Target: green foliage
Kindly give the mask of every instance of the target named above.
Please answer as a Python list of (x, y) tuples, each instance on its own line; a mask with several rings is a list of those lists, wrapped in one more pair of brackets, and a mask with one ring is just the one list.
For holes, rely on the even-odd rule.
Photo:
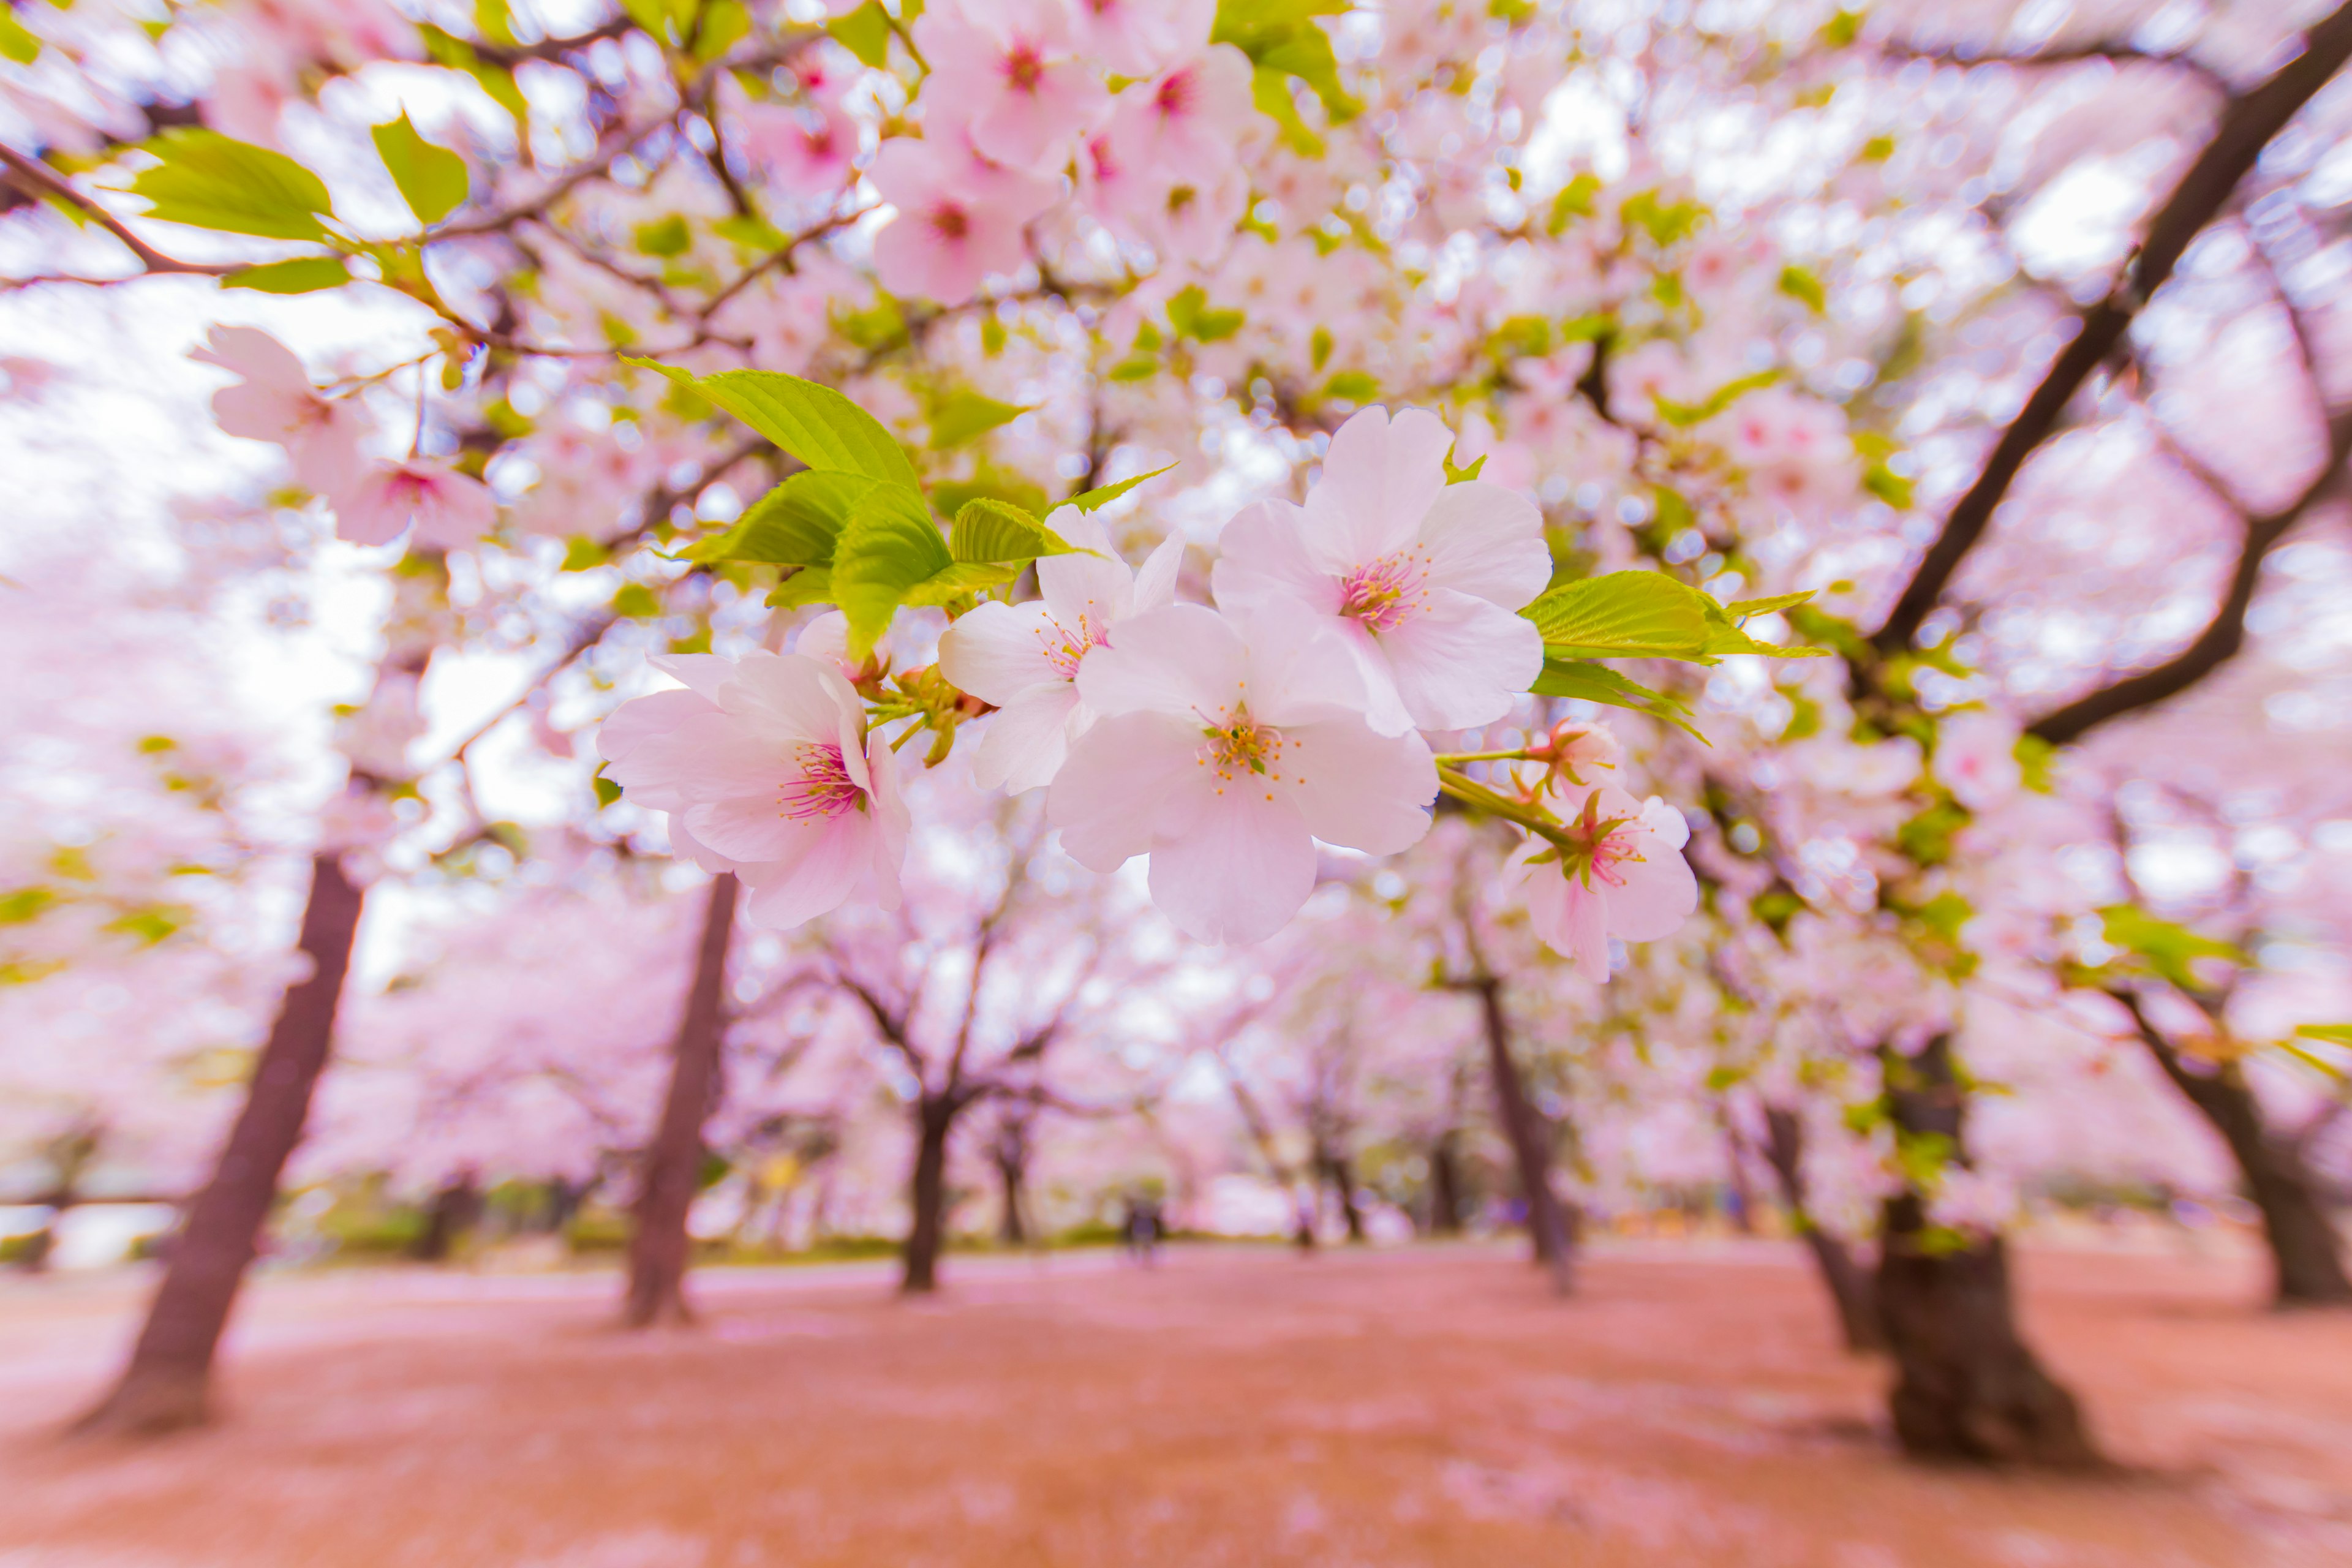
[(1900, 826), (1896, 832), (1896, 847), (1906, 857), (1920, 866), (1936, 866), (1950, 860), (1953, 837), (1972, 819), (1967, 811), (1948, 800), (1937, 802)]
[(1297, 77), (1320, 99), (1332, 123), (1341, 123), (1353, 117), (1360, 108), (1339, 83), (1337, 60), (1328, 35), (1316, 24), (1315, 17), (1341, 15), (1350, 9), (1346, 0), (1220, 0), (1213, 29), (1212, 42), (1234, 45), (1263, 72)]
[(1590, 217), (1595, 211), (1601, 183), (1599, 176), (1589, 172), (1578, 174), (1564, 184), (1552, 200), (1546, 224), (1548, 235), (1558, 237), (1575, 219)]
[[(1563, 658), (1664, 658), (1709, 665), (1721, 656), (1818, 657), (1825, 650), (1766, 644), (1748, 636), (1736, 623), (1736, 616), (1704, 593), (1660, 572), (1626, 571), (1574, 582), (1551, 589), (1521, 612), (1537, 624), (1551, 654)], [(1797, 603), (1801, 596), (1745, 602), (1779, 609)], [(1765, 612), (1744, 608), (1739, 616)]]
[(1636, 711), (1677, 727), (1706, 745), (1706, 737), (1690, 722), (1688, 705), (1681, 697), (1647, 688), (1599, 663), (1556, 658), (1548, 653), (1543, 669), (1529, 689), (1535, 695), (1582, 700)]
[(1712, 215), (1705, 205), (1695, 201), (1663, 202), (1657, 190), (1653, 188), (1630, 195), (1620, 206), (1620, 220), (1628, 229), (1638, 227), (1646, 233), (1656, 247), (1663, 250), (1695, 233)]
[(2020, 765), (2024, 788), (2038, 794), (2051, 794), (2054, 788), (2053, 769), (2057, 748), (2032, 733), (2021, 734), (2013, 749), (2013, 756)]
[(223, 288), (244, 289), (282, 295), (302, 294), (337, 287), (352, 280), (346, 261), (337, 257), (312, 257), (248, 267), (222, 278)]
[(906, 487), (882, 483), (872, 488), (855, 504), (838, 540), (830, 574), (831, 598), (848, 620), (851, 658), (868, 655), (901, 604), (909, 603), (919, 585), (940, 583), (957, 567), (947, 542), (916, 493)]
[(1278, 137), (1288, 150), (1302, 157), (1316, 158), (1323, 154), (1326, 146), (1301, 117), (1291, 88), (1292, 77), (1275, 68), (1260, 65), (1253, 70), (1253, 104), (1276, 124)]
[(1086, 512), (1091, 512), (1118, 499), (1147, 481), (1171, 470), (1178, 464), (1171, 463), (1159, 469), (1151, 470), (1111, 484), (1088, 490), (1073, 497), (1066, 503)]
[(437, 65), (469, 75), (491, 100), (513, 117), (519, 132), (528, 131), (529, 105), (509, 69), (481, 58), (470, 44), (429, 23), (417, 28), (431, 59)]
[(835, 17), (826, 24), (826, 31), (868, 68), (880, 69), (887, 67), (892, 24), (888, 14), (874, 0), (869, 0), (846, 15)]
[(751, 34), (753, 23), (748, 9), (738, 0), (710, 0), (704, 6), (698, 18), (692, 53), (698, 60), (707, 63), (719, 59), (733, 45)]
[(645, 584), (628, 582), (616, 591), (610, 606), (614, 615), (626, 618), (651, 618), (659, 616), (664, 611), (658, 597)]
[(1235, 335), (1246, 322), (1244, 313), (1236, 310), (1214, 310), (1207, 308), (1205, 291), (1196, 283), (1181, 289), (1168, 303), (1168, 319), (1177, 336), (1206, 343), (1223, 341)]
[(955, 563), (969, 564), (1024, 563), (1039, 557), (1076, 552), (1078, 548), (1064, 540), (1024, 510), (993, 499), (979, 498), (967, 502), (958, 512), (950, 533), (949, 551)]
[(194, 911), (186, 906), (174, 904), (153, 904), (128, 910), (108, 922), (103, 929), (110, 932), (131, 937), (145, 946), (153, 946), (193, 923), (195, 918)]
[(664, 258), (674, 258), (686, 253), (691, 247), (692, 235), (685, 219), (681, 215), (673, 214), (662, 219), (636, 226), (633, 232), (633, 245), (639, 253)]
[(1832, 15), (1821, 29), (1818, 36), (1821, 43), (1830, 48), (1843, 48), (1851, 45), (1858, 36), (1864, 17), (1860, 12), (1849, 9), (1841, 9)]
[(931, 410), (929, 446), (934, 450), (948, 450), (965, 444), (1030, 412), (1030, 405), (1016, 405), (1003, 403), (967, 389), (958, 389), (939, 401)]
[(467, 170), (462, 156), (423, 139), (404, 111), (397, 121), (372, 127), (371, 134), (381, 158), (413, 214), (427, 227), (442, 220), (465, 201), (468, 188)]
[(1346, 401), (1360, 405), (1371, 402), (1380, 395), (1379, 383), (1370, 374), (1360, 371), (1347, 371), (1332, 376), (1323, 388), (1323, 395), (1328, 398)]
[(857, 474), (917, 491), (920, 480), (910, 459), (887, 429), (841, 393), (783, 373), (736, 370), (698, 377), (687, 371), (642, 358), (626, 357), (624, 363), (655, 371), (729, 412), (812, 469)]
[(2294, 1032), (2296, 1037), (2311, 1039), (2352, 1048), (2352, 1023), (2344, 1024), (2299, 1026)]
[(1661, 417), (1675, 427), (1685, 428), (1696, 425), (1721, 413), (1747, 393), (1772, 384), (1782, 378), (1783, 371), (1769, 369), (1741, 377), (1725, 384), (1702, 402), (1693, 405), (1679, 404), (1661, 397), (1654, 400)]
[(2100, 910), (2104, 938), (2109, 944), (2129, 953), (2157, 975), (2186, 992), (2202, 989), (2190, 965), (2197, 959), (2214, 959), (2242, 966), (2251, 961), (2235, 944), (2200, 935), (2184, 926), (2158, 919), (2131, 905), (2114, 905)]
[[(702, 542), (685, 552), (686, 558), (701, 563), (740, 561), (807, 567), (831, 566), (839, 536), (857, 503), (880, 482), (865, 476), (811, 469), (790, 477), (752, 505), (727, 532)], [(919, 495), (907, 491), (919, 509)]]
[(1813, 313), (1826, 313), (1828, 300), (1824, 286), (1817, 275), (1804, 268), (1793, 264), (1784, 268), (1777, 282), (1780, 291), (1804, 303)]
[(1443, 461), (1447, 484), (1452, 484), (1470, 481), (1477, 479), (1486, 459), (1486, 455), (1482, 454), (1466, 467), (1457, 467), (1453, 460), (1452, 451)]
[(323, 243), (329, 236), (321, 219), (332, 216), (330, 195), (316, 174), (284, 154), (196, 127), (174, 127), (161, 133), (143, 146), (161, 162), (138, 174), (127, 189), (152, 203), (146, 217), (208, 229), (265, 237)]
[(13, 13), (5, 7), (0, 7), (0, 57), (20, 65), (30, 65), (37, 58), (43, 47), (41, 40), (15, 19)]
[(0, 926), (25, 923), (37, 918), (59, 900), (52, 889), (33, 885), (0, 894)]

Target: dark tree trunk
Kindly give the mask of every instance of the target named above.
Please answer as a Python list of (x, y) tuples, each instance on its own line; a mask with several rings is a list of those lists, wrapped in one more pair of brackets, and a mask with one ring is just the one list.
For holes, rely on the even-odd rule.
[[(1917, 1191), (1904, 1191), (1885, 1203), (1877, 1288), (1882, 1327), (1899, 1370), (1890, 1410), (1905, 1451), (1916, 1458), (2058, 1467), (2086, 1467), (2100, 1462), (2073, 1395), (2046, 1373), (2018, 1331), (2004, 1243), (2000, 1237), (1952, 1242), (1931, 1238), (1926, 1204)], [(1888, 1110), (1901, 1135), (1948, 1139), (1951, 1159), (1962, 1159), (1964, 1097), (1952, 1066), (1948, 1037), (1937, 1037), (1913, 1058), (1883, 1048)]]
[(1499, 1119), (1512, 1148), (1527, 1208), (1534, 1260), (1548, 1269), (1556, 1293), (1566, 1295), (1573, 1287), (1572, 1241), (1562, 1207), (1550, 1184), (1550, 1151), (1538, 1111), (1528, 1100), (1511, 1049), (1507, 1023), (1501, 1005), (1499, 982), (1490, 977), (1476, 984), (1489, 1051), (1490, 1068)]
[(936, 1291), (938, 1261), (944, 1237), (946, 1158), (949, 1140), (958, 1106), (947, 1097), (926, 1094), (917, 1103), (917, 1152), (910, 1181), (912, 1221), (903, 1251), (902, 1294), (927, 1294)]
[(1348, 1241), (1360, 1245), (1368, 1240), (1362, 1214), (1356, 1199), (1352, 1163), (1343, 1154), (1326, 1150), (1318, 1157), (1325, 1177), (1335, 1194), (1340, 1209)]
[(687, 1220), (699, 1188), (705, 1149), (701, 1130), (718, 1098), (727, 959), (738, 896), (738, 878), (725, 872), (711, 883), (692, 983), (674, 1045), (673, 1070), (660, 1121), (644, 1160), (629, 1249), (629, 1279), (623, 1321), (630, 1329), (692, 1320), (682, 1289), (691, 1249)]
[(1734, 1228), (1743, 1237), (1752, 1237), (1755, 1232), (1755, 1196), (1749, 1179), (1744, 1142), (1732, 1120), (1728, 1105), (1719, 1100), (1717, 1106), (1718, 1120), (1725, 1136), (1728, 1199)]
[(96, 1128), (85, 1125), (65, 1133), (52, 1142), (47, 1153), (56, 1176), (51, 1188), (32, 1200), (49, 1211), (39, 1230), (28, 1237), (16, 1259), (16, 1266), (26, 1273), (46, 1273), (53, 1251), (59, 1220), (79, 1202), (81, 1177), (96, 1159), (101, 1138)]
[(1000, 1143), (994, 1156), (1002, 1188), (1002, 1210), (999, 1231), (999, 1242), (1009, 1247), (1026, 1246), (1029, 1237), (1024, 1213), (1025, 1201), (1024, 1163), (1019, 1153)]
[(313, 876), (298, 939), (310, 973), (288, 989), (232, 1131), (211, 1178), (188, 1208), (184, 1227), (172, 1241), (166, 1270), (128, 1366), (108, 1398), (79, 1422), (78, 1430), (103, 1434), (154, 1434), (197, 1425), (207, 1416), (211, 1370), (219, 1340), (275, 1201), (283, 1166), (299, 1140), (317, 1081), (328, 1059), (338, 1006), (364, 893), (346, 877), (335, 855), (321, 853), (313, 858)]
[(1430, 1154), (1430, 1230), (1437, 1236), (1455, 1236), (1462, 1231), (1463, 1187), (1460, 1163), (1458, 1129), (1449, 1128), (1435, 1140)]
[(2264, 1124), (2259, 1102), (2235, 1063), (2224, 1063), (2206, 1072), (2195, 1071), (2133, 1005), (2143, 1041), (2172, 1082), (2223, 1138), (2239, 1167), (2249, 1196), (2259, 1210), (2273, 1265), (2273, 1299), (2282, 1307), (2352, 1305), (2352, 1279), (2347, 1279), (2338, 1237), (2299, 1147), (2272, 1135)]
[(409, 1250), (412, 1258), (419, 1261), (440, 1262), (448, 1259), (458, 1241), (480, 1221), (484, 1200), (473, 1175), (469, 1173), (446, 1183), (436, 1194), (428, 1208), (425, 1224)]
[(1807, 1244), (1835, 1307), (1847, 1350), (1860, 1353), (1885, 1349), (1872, 1279), (1842, 1238), (1821, 1227), (1811, 1214), (1802, 1167), (1804, 1128), (1796, 1111), (1784, 1106), (1765, 1107), (1767, 1142), (1765, 1151), (1793, 1225)]

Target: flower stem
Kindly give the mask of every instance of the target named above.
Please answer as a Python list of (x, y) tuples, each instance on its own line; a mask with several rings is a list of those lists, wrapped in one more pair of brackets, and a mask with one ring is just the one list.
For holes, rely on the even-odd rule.
[(1524, 747), (1509, 750), (1486, 752), (1436, 754), (1434, 760), (1441, 768), (1454, 767), (1468, 763), (1485, 762), (1530, 760)]
[(1499, 794), (1460, 773), (1449, 763), (1455, 759), (1448, 757), (1439, 759), (1439, 785), (1442, 792), (1491, 815), (1508, 820), (1564, 851), (1573, 853), (1580, 847), (1549, 814)]

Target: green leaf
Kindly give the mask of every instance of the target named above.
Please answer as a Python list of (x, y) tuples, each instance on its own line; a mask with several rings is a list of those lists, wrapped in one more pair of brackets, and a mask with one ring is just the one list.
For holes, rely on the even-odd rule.
[(565, 556), (559, 570), (568, 573), (591, 570), (604, 564), (611, 559), (608, 548), (585, 534), (575, 534), (567, 541)]
[(856, 660), (866, 657), (912, 589), (956, 566), (945, 539), (915, 492), (906, 487), (877, 485), (859, 500), (838, 540), (830, 571), (833, 599), (849, 622), (849, 656)]
[(826, 31), (868, 68), (880, 69), (887, 68), (891, 33), (890, 16), (875, 0), (866, 0), (866, 4), (826, 23)]
[(908, 589), (903, 603), (911, 607), (947, 605), (954, 601), (1015, 580), (1025, 567), (1026, 563), (957, 563)]
[(1778, 613), (1807, 602), (1814, 596), (1815, 590), (1806, 590), (1793, 593), (1734, 602), (1722, 606), (1722, 613), (1735, 620), (1768, 614)]
[(1706, 745), (1706, 737), (1689, 721), (1687, 703), (1681, 698), (1641, 685), (1600, 664), (1559, 658), (1548, 650), (1544, 668), (1529, 689), (1536, 695), (1581, 700), (1637, 711), (1677, 727)]
[(769, 595), (765, 602), (771, 607), (793, 608), (814, 604), (833, 602), (833, 590), (829, 567), (811, 567), (798, 570), (782, 582)]
[(307, 293), (341, 286), (352, 280), (346, 262), (338, 257), (313, 257), (249, 267), (223, 277), (222, 287), (252, 289), (268, 293), (289, 295)]
[(659, 616), (664, 611), (659, 598), (643, 584), (627, 583), (615, 593), (610, 606), (615, 615), (626, 618), (651, 618)]
[[(740, 561), (809, 567), (831, 565), (839, 537), (859, 502), (880, 483), (865, 476), (814, 469), (791, 476), (753, 504), (725, 534), (703, 541), (683, 553), (686, 559), (699, 562)], [(921, 497), (906, 487), (890, 487), (906, 490), (905, 500), (920, 510)]]
[(1654, 188), (1630, 195), (1620, 205), (1621, 222), (1628, 226), (1638, 226), (1644, 230), (1661, 250), (1693, 234), (1711, 215), (1706, 205), (1695, 201), (1662, 202), (1658, 191)]
[(982, 463), (968, 479), (940, 481), (931, 486), (928, 494), (934, 510), (942, 515), (952, 517), (971, 500), (985, 497), (1007, 502), (1036, 516), (1049, 511), (1055, 504), (1043, 489), (1018, 473), (998, 469)]
[(667, 258), (676, 258), (687, 252), (691, 247), (692, 236), (685, 218), (678, 214), (672, 214), (661, 219), (636, 226), (633, 231), (633, 247), (643, 254)]
[(1145, 355), (1135, 355), (1123, 360), (1115, 365), (1107, 373), (1108, 379), (1116, 383), (1130, 383), (1147, 379), (1157, 374), (1161, 367), (1157, 359)]
[(372, 136), (380, 156), (413, 214), (427, 227), (442, 220), (466, 200), (468, 189), (467, 168), (461, 155), (423, 139), (404, 111), (397, 121), (372, 127)]
[(1038, 557), (1077, 552), (1078, 548), (1059, 537), (1025, 510), (987, 497), (970, 500), (959, 510), (950, 533), (950, 552), (956, 563), (965, 564), (1010, 563), (1020, 566)]
[(812, 469), (861, 474), (887, 484), (919, 491), (919, 477), (905, 451), (881, 423), (835, 390), (782, 373), (738, 370), (698, 377), (687, 371), (646, 359), (624, 356), (624, 363), (657, 372), (741, 420)]
[(1235, 45), (1259, 68), (1300, 78), (1322, 100), (1334, 125), (1353, 117), (1360, 108), (1339, 82), (1337, 59), (1328, 37), (1313, 18), (1343, 14), (1349, 9), (1347, 0), (1219, 0), (1211, 42)]
[(623, 795), (622, 787), (604, 775), (602, 766), (591, 781), (600, 808), (608, 807), (621, 799)]
[(1536, 624), (1554, 653), (1568, 658), (1658, 657), (1702, 661), (1710, 632), (1706, 612), (1710, 602), (1704, 595), (1658, 572), (1622, 571), (1564, 584), (1547, 593), (1521, 612)]
[(1005, 404), (968, 389), (959, 389), (940, 401), (931, 411), (929, 445), (932, 450), (945, 450), (959, 447), (1029, 412), (1032, 406)]
[[(1828, 649), (1801, 646), (1783, 646), (1763, 642), (1748, 635), (1736, 622), (1729, 611), (1701, 593), (1700, 597), (1706, 600), (1705, 616), (1709, 627), (1704, 651), (1710, 660), (1718, 657), (1744, 655), (1782, 658), (1828, 657)], [(1793, 605), (1811, 595), (1804, 594), (1748, 603)]]
[(1172, 470), (1178, 464), (1171, 463), (1159, 469), (1148, 471), (1114, 483), (1091, 489), (1072, 497), (1065, 504), (1075, 507), (1083, 512), (1092, 512), (1118, 499), (1147, 481)]
[(323, 183), (306, 167), (281, 153), (196, 127), (173, 127), (143, 144), (161, 163), (139, 174), (127, 189), (152, 204), (145, 217), (197, 227), (280, 239), (322, 242), (328, 237), (320, 217), (332, 216), (331, 199)]
[(1578, 174), (1562, 186), (1552, 200), (1546, 226), (1548, 235), (1559, 237), (1575, 219), (1592, 216), (1602, 183), (1596, 174), (1588, 172)]
[(2189, 963), (2196, 959), (2211, 958), (2243, 966), (2251, 962), (2247, 955), (2232, 943), (2204, 936), (2177, 923), (2161, 920), (2129, 905), (2114, 905), (2100, 910), (2105, 941), (2140, 958), (2156, 974), (2186, 992), (2201, 989)]
[(2312, 1039), (2352, 1048), (2352, 1023), (2326, 1025), (2319, 1024), (2298, 1026), (2294, 1032), (2296, 1037)]
[(194, 922), (194, 911), (184, 905), (156, 904), (128, 910), (107, 923), (103, 929), (110, 932), (131, 936), (146, 946), (153, 946)]
[(1455, 467), (1450, 451), (1444, 461), (1444, 468), (1448, 485), (1474, 480), (1478, 478), (1487, 455), (1482, 454), (1465, 468)]
[(1378, 382), (1367, 373), (1360, 371), (1348, 371), (1333, 375), (1323, 389), (1323, 396), (1360, 404), (1370, 403), (1380, 395)]
[(512, 31), (507, 0), (474, 0), (473, 16), (476, 31), (484, 39), (497, 45), (513, 47), (518, 41)]
[(1863, 18), (1859, 12), (1849, 9), (1840, 9), (1822, 27), (1818, 36), (1822, 44), (1830, 48), (1843, 48), (1852, 44), (1858, 37)]
[(1280, 70), (1262, 65), (1255, 67), (1252, 84), (1254, 106), (1276, 123), (1278, 138), (1290, 152), (1304, 158), (1320, 158), (1326, 146), (1299, 114), (1290, 84), (1291, 77)]
[(1807, 268), (1793, 264), (1784, 268), (1778, 279), (1778, 287), (1780, 291), (1805, 303), (1816, 315), (1827, 310), (1827, 298), (1824, 287), (1818, 277)]
[(41, 39), (16, 21), (12, 12), (0, 6), (0, 57), (20, 65), (30, 65), (37, 59), (43, 47)]
[(709, 226), (714, 234), (747, 250), (761, 253), (771, 253), (782, 249), (789, 242), (788, 237), (763, 218), (747, 214), (733, 216), (712, 222)]
[(1246, 321), (1244, 312), (1234, 310), (1213, 310), (1206, 307), (1206, 293), (1199, 284), (1189, 284), (1169, 300), (1168, 312), (1171, 324), (1180, 338), (1189, 337), (1203, 343), (1218, 342), (1236, 334)]
[(59, 900), (50, 889), (34, 886), (16, 889), (0, 895), (0, 926), (25, 923), (39, 916)]
[(1738, 378), (1722, 386), (1703, 402), (1694, 405), (1678, 404), (1661, 397), (1654, 400), (1661, 417), (1676, 427), (1689, 427), (1721, 413), (1746, 393), (1772, 384), (1781, 379), (1784, 373), (1778, 369), (1769, 369)]
[(1909, 510), (1914, 503), (1914, 490), (1910, 480), (1895, 472), (1884, 462), (1872, 463), (1865, 470), (1863, 479), (1864, 489), (1897, 510)]
[(753, 23), (747, 9), (739, 0), (710, 0), (702, 9), (697, 30), (693, 53), (696, 59), (706, 63), (719, 59), (737, 42), (751, 33)]

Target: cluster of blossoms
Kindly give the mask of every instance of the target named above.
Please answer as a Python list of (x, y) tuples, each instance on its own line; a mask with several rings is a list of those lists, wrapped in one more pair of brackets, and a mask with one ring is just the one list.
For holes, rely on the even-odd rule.
[[(1318, 842), (1377, 856), (1408, 849), (1428, 831), (1444, 761), (1425, 737), (1505, 720), (1544, 665), (1542, 635), (1519, 611), (1544, 592), (1552, 570), (1537, 509), (1512, 491), (1475, 479), (1448, 480), (1449, 431), (1430, 413), (1367, 408), (1341, 426), (1303, 505), (1259, 501), (1225, 525), (1212, 580), (1214, 606), (1175, 603), (1181, 536), (1162, 542), (1139, 574), (1121, 562), (1100, 526), (1072, 507), (1047, 518), (1081, 548), (1037, 562), (1038, 599), (978, 605), (941, 637), (939, 674), (992, 710), (971, 764), (983, 785), (1048, 789), (1047, 814), (1074, 859), (1103, 873), (1148, 854), (1153, 900), (1184, 932), (1204, 941), (1254, 943), (1287, 923), (1317, 885)], [(687, 687), (633, 700), (605, 724), (599, 744), (611, 777), (641, 805), (670, 814), (673, 842), (708, 869), (737, 871), (753, 889), (752, 920), (791, 926), (859, 897), (893, 906), (908, 821), (891, 758), (826, 637), (803, 636), (801, 652), (661, 660)], [(1598, 976), (1608, 973), (1607, 932), (1636, 941), (1666, 934), (1696, 907), (1696, 884), (1678, 852), (1687, 832), (1675, 809), (1654, 798), (1644, 805), (1552, 760), (1552, 788), (1569, 793), (1570, 821), (1528, 848), (1528, 907), (1543, 936)], [(1614, 766), (1606, 731), (1586, 731), (1581, 749), (1561, 741), (1529, 754)]]

